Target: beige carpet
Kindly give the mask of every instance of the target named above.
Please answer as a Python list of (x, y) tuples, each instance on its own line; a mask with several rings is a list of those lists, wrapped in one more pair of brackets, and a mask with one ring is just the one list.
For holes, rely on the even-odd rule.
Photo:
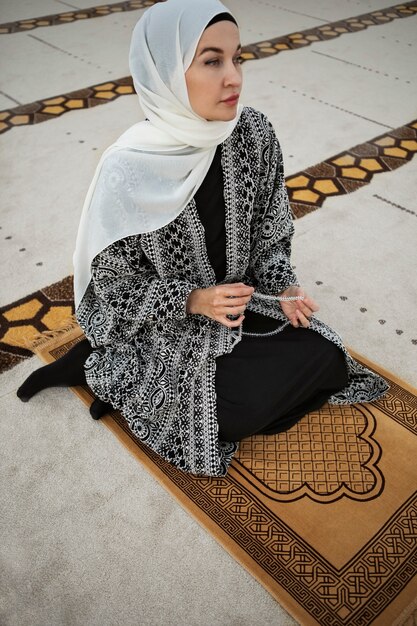
[[(178, 471), (149, 450), (134, 437), (117, 411), (101, 420), (129, 450), (194, 517), (303, 625), (331, 624), (335, 626), (367, 625), (386, 626), (397, 620), (399, 615), (406, 617), (416, 595), (417, 511), (417, 467), (415, 461), (415, 437), (417, 429), (417, 392), (388, 373), (378, 369), (390, 382), (391, 388), (386, 397), (376, 403), (343, 407), (326, 407), (307, 416), (288, 432), (269, 437), (257, 436), (244, 440), (227, 476), (219, 479), (194, 477)], [(35, 343), (34, 350), (46, 363), (58, 358), (82, 336), (79, 327), (72, 325), (60, 332), (48, 334)], [(86, 404), (91, 404), (92, 394), (85, 388), (75, 388), (76, 392)], [(373, 367), (362, 358), (357, 357), (368, 366)]]

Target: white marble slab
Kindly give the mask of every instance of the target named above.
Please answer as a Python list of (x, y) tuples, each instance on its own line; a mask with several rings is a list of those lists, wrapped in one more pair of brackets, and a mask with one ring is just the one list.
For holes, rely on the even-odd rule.
[[(131, 32), (142, 11), (134, 11), (55, 27), (40, 28), (30, 33), (21, 33), (0, 37), (0, 55), (8, 60), (3, 69), (0, 84), (0, 89), (22, 103), (26, 103), (80, 89), (99, 83), (129, 75), (128, 54)], [(97, 31), (99, 35), (100, 46), (97, 41)], [(111, 45), (106, 44), (111, 40)]]
[(289, 12), (293, 12), (302, 15), (308, 15), (328, 21), (337, 21), (361, 15), (396, 5), (388, 0), (368, 0), (365, 2), (362, 0), (344, 0), (340, 1), (328, 0), (298, 0), (258, 0), (260, 7), (265, 4), (272, 4), (281, 8), (285, 8)]
[(312, 17), (291, 12), (281, 8), (280, 3), (276, 2), (262, 2), (259, 0), (252, 1), (248, 0), (225, 0), (224, 4), (231, 10), (239, 24), (241, 35), (241, 44), (245, 45), (292, 33), (300, 30), (312, 28), (319, 26), (325, 23), (323, 20)]
[(388, 128), (369, 120), (358, 117), (344, 111), (336, 105), (325, 104), (306, 92), (302, 85), (292, 88), (284, 87), (272, 78), (270, 70), (265, 65), (257, 71), (254, 63), (274, 63), (273, 58), (265, 61), (258, 61), (245, 65), (245, 86), (242, 102), (265, 113), (275, 128), (284, 155), (285, 173), (288, 177), (305, 168), (318, 163), (351, 147), (386, 132)]
[(0, 211), (0, 265), (2, 270), (0, 306), (16, 300), (33, 291), (59, 280), (72, 273), (72, 258), (79, 219), (85, 195), (101, 154), (127, 127), (143, 118), (136, 96), (125, 96), (111, 104), (69, 113), (54, 120), (36, 125), (13, 129), (1, 136), (0, 171), (0, 184), (2, 188), (2, 199)]
[[(326, 53), (328, 42), (323, 42), (307, 48), (285, 52), (265, 59), (247, 62), (244, 66), (244, 73), (246, 84), (244, 95), (245, 100), (271, 112), (275, 100), (276, 112), (286, 106), (285, 100), (288, 96), (292, 99), (291, 115), (296, 118), (303, 137), (307, 136), (305, 129), (309, 128), (312, 133), (319, 122), (316, 115), (312, 118), (309, 114), (310, 108), (318, 113), (321, 107), (323, 121), (318, 127), (328, 126), (335, 110), (344, 113), (346, 138), (345, 146), (353, 145), (349, 138), (350, 133), (361, 120), (370, 122), (374, 128), (372, 136), (380, 134), (388, 128), (396, 128), (416, 117), (417, 87), (412, 81), (396, 80), (394, 75), (385, 76), (381, 74), (372, 73), (350, 64), (341, 63), (315, 52)], [(365, 56), (366, 44), (366, 32), (346, 35), (352, 39), (352, 45), (360, 46)], [(401, 53), (395, 57), (399, 72), (402, 67)], [(393, 58), (391, 64), (391, 71), (395, 73)]]
[[(360, 33), (345, 35), (321, 44), (314, 44), (313, 49), (314, 53), (320, 55), (326, 55), (333, 60), (335, 66), (340, 72), (344, 72), (343, 64), (352, 64), (361, 70), (364, 77), (376, 74), (388, 79), (387, 84), (392, 85), (389, 81), (396, 80), (403, 81), (407, 84), (417, 85), (417, 67), (415, 62), (417, 47), (417, 15), (406, 19), (395, 20), (382, 26), (372, 27)], [(398, 88), (395, 82), (393, 88)]]
[(5, 23), (53, 14), (63, 12), (67, 10), (71, 10), (69, 7), (65, 8), (65, 6), (55, 0), (2, 0), (0, 7), (0, 23)]
[(2, 92), (0, 92), (0, 110), (6, 109), (17, 106), (21, 103), (8, 96), (8, 95)]
[[(375, 176), (370, 184), (355, 192), (344, 196), (329, 198), (321, 209), (295, 221), (296, 232), (293, 249), (293, 258), (300, 281), (322, 307), (318, 316), (339, 332), (347, 345), (393, 372), (413, 385), (417, 385), (417, 343), (417, 317), (417, 285), (414, 279), (417, 269), (417, 210), (414, 199), (417, 195), (417, 160), (391, 172)], [(384, 198), (404, 208), (395, 207), (380, 198)], [(414, 214), (406, 212), (406, 208), (413, 210)]]

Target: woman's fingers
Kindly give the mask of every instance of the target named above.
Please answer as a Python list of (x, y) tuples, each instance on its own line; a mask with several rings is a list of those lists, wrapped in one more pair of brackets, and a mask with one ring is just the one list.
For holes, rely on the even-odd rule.
[(224, 298), (220, 298), (215, 302), (219, 305), (221, 305), (227, 307), (246, 306), (246, 304), (250, 301), (251, 297), (250, 296), (244, 297), (229, 297), (231, 296)]
[(232, 328), (237, 327), (241, 325), (244, 319), (244, 315), (240, 315), (238, 319), (234, 320), (231, 320), (227, 318), (227, 316), (222, 317), (224, 318), (217, 320), (224, 325), (229, 328)]
[(307, 306), (303, 303), (299, 303), (298, 305), (298, 309), (304, 316), (308, 318), (312, 316), (313, 315), (315, 310), (308, 306)]
[(296, 312), (296, 315), (299, 322), (304, 328), (308, 328), (310, 324), (308, 317), (305, 315), (298, 309)]
[(320, 307), (319, 306), (311, 297), (305, 297), (303, 301), (300, 302), (304, 303), (302, 304), (308, 307), (312, 312), (313, 313), (318, 311)]

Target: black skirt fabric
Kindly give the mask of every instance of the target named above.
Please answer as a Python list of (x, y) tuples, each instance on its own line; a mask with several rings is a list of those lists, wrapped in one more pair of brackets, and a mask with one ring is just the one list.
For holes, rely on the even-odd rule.
[(218, 418), (221, 441), (237, 441), (256, 433), (271, 434), (280, 432), (290, 427), (307, 413), (322, 406), (331, 395), (347, 385), (347, 370), (343, 353), (338, 347), (317, 333), (308, 329), (289, 326), (278, 333), (267, 337), (243, 337), (230, 354), (223, 355), (216, 359), (216, 382)]
[[(254, 434), (273, 434), (288, 429), (307, 413), (322, 406), (332, 394), (344, 388), (348, 383), (347, 369), (342, 351), (334, 344), (316, 332), (306, 329), (289, 326), (275, 335), (263, 336), (243, 336), (232, 352), (216, 359), (217, 414), (219, 425), (219, 439), (225, 441), (237, 441)], [(209, 171), (195, 197), (197, 209), (205, 231), (208, 256), (219, 282), (225, 278), (226, 269), (225, 208), (223, 194), (223, 180), (221, 164), (221, 149), (219, 145)], [(268, 333), (277, 328), (277, 321), (255, 313), (246, 311), (242, 329), (247, 332)]]

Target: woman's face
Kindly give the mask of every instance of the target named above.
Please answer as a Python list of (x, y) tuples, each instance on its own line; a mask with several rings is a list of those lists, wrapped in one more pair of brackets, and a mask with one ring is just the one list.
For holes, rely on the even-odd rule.
[(185, 75), (189, 99), (193, 111), (202, 118), (212, 121), (230, 121), (236, 116), (239, 96), (242, 84), (241, 60), (240, 56), (241, 48), (238, 27), (230, 21), (220, 21), (207, 28), (204, 32), (200, 40), (193, 60)]

